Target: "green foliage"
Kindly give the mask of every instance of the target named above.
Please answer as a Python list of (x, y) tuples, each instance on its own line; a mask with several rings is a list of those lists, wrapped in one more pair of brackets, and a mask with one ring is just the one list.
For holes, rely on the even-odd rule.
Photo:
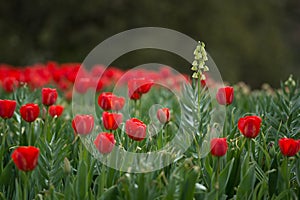
[[(163, 199), (168, 200), (177, 199), (296, 199), (300, 194), (300, 159), (299, 154), (293, 157), (284, 157), (280, 152), (278, 145), (278, 139), (282, 137), (300, 138), (299, 106), (300, 98), (299, 82), (287, 81), (279, 90), (265, 91), (254, 91), (246, 94), (241, 86), (235, 86), (235, 99), (232, 105), (227, 107), (226, 127), (223, 134), (227, 139), (229, 148), (226, 155), (219, 159), (210, 155), (202, 156), (199, 148), (207, 131), (213, 107), (211, 99), (206, 90), (202, 89), (199, 95), (193, 88), (185, 87), (182, 102), (178, 102), (170, 93), (159, 89), (144, 95), (139, 109), (140, 113), (146, 113), (151, 105), (158, 103), (163, 104), (172, 110), (172, 121), (166, 128), (166, 138), (152, 137), (154, 141), (158, 140), (163, 145), (170, 141), (181, 125), (186, 133), (195, 133), (191, 145), (180, 159), (162, 169), (153, 172), (138, 174), (121, 172), (104, 165), (93, 157), (85, 148), (79, 139), (74, 137), (71, 125), (70, 113), (66, 113), (60, 118), (37, 119), (31, 127), (22, 121), (17, 113), (9, 121), (0, 120), (1, 142), (3, 141), (4, 132), (8, 132), (5, 142), (0, 148), (3, 153), (3, 158), (0, 164), (0, 199), (123, 199), (127, 200), (136, 199)], [(10, 157), (15, 146), (22, 145), (28, 145), (30, 129), (34, 130), (30, 142), (40, 149), (39, 163), (35, 170), (27, 173), (19, 171), (14, 165)], [(260, 133), (255, 139), (247, 140), (240, 134), (237, 128), (237, 122), (239, 118), (251, 114), (260, 115), (263, 122)], [(38, 90), (31, 94), (34, 98), (25, 92), (27, 88), (20, 88), (14, 95), (18, 103), (18, 108), (29, 100), (39, 102), (40, 95)], [(155, 142), (151, 143), (150, 138), (138, 144), (134, 142), (124, 139), (121, 137), (116, 139), (120, 143), (135, 145), (131, 150), (135, 152), (138, 145), (144, 151), (154, 151), (158, 149)], [(140, 115), (147, 124), (150, 120), (147, 115)], [(3, 94), (2, 98), (12, 98), (12, 94)], [(122, 130), (118, 130), (115, 134), (122, 134)], [(184, 117), (180, 118), (181, 112), (185, 113)], [(66, 108), (66, 112), (70, 112), (70, 108)], [(184, 140), (181, 145), (188, 144)], [(252, 145), (246, 145), (251, 141)]]

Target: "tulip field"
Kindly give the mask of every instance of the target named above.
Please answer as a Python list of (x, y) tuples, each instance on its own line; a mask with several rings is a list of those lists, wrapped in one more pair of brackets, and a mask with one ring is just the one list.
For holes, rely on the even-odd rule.
[[(186, 75), (183, 82), (165, 66), (157, 71), (143, 69), (126, 71), (111, 67), (105, 70), (104, 66), (97, 65), (85, 73), (88, 78), (76, 78), (81, 64), (75, 63), (59, 64), (55, 62), (31, 66), (17, 67), (4, 64), (0, 66), (0, 199), (125, 199), (129, 200), (180, 199), (184, 200), (195, 199), (283, 199), (300, 199), (300, 108), (300, 92), (299, 81), (290, 76), (278, 81), (282, 87), (275, 89), (266, 84), (259, 90), (252, 90), (244, 83), (217, 85), (209, 77), (201, 78), (204, 74), (193, 64), (194, 74)], [(145, 153), (159, 150), (173, 140), (182, 122), (185, 131), (193, 133), (191, 143), (181, 156), (163, 168), (143, 173), (133, 173), (107, 166), (92, 154), (90, 150), (104, 159), (119, 149), (137, 153)], [(72, 94), (82, 95), (94, 90), (95, 109), (96, 113), (75, 113), (72, 109)], [(222, 128), (216, 137), (212, 137), (208, 142), (203, 139), (209, 131), (209, 122), (214, 111), (213, 100), (226, 111)], [(183, 95), (182, 107), (172, 93), (156, 84), (159, 80)], [(123, 78), (119, 85), (125, 93), (115, 93), (114, 86), (126, 74), (127, 78)], [(203, 156), (200, 147), (206, 142), (209, 146), (209, 152)], [(190, 115), (182, 121), (180, 114), (187, 111)], [(91, 147), (84, 146), (83, 139), (91, 140)], [(153, 124), (160, 128), (154, 136), (152, 133)], [(191, 84), (190, 90), (183, 86), (186, 82)], [(215, 90), (214, 96), (210, 95), (209, 90)], [(161, 106), (152, 107), (155, 103)], [(186, 144), (183, 137), (182, 145)]]

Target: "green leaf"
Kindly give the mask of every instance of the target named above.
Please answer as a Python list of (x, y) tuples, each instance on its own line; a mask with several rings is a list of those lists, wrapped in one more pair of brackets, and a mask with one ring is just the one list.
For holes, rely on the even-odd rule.
[(111, 187), (104, 192), (101, 196), (100, 200), (116, 199), (117, 199), (118, 189), (117, 185), (115, 185)]
[(14, 177), (12, 171), (13, 173), (13, 165), (14, 165), (12, 161), (10, 161), (5, 167), (3, 170), (3, 171), (0, 176), (0, 184), (1, 188), (3, 186), (7, 186), (13, 181)]
[(86, 199), (88, 190), (87, 178), (86, 178), (88, 171), (87, 166), (83, 160), (79, 165), (78, 173), (77, 178), (77, 195), (78, 199)]
[(231, 173), (233, 165), (235, 159), (234, 158), (229, 162), (227, 163), (224, 169), (220, 172), (219, 179), (219, 188), (220, 186), (219, 192), (222, 194), (224, 192), (228, 182), (231, 175)]
[(277, 162), (277, 157), (276, 155), (271, 164), (271, 169), (276, 169), (276, 171), (270, 173), (269, 176), (268, 182), (269, 188), (269, 192), (270, 196), (274, 196), (272, 195), (277, 193), (276, 192), (278, 179), (278, 174), (277, 167), (278, 169)]
[(241, 181), (238, 188), (237, 195), (237, 199), (244, 199), (250, 196), (251, 191), (252, 192), (256, 178), (255, 171), (255, 166), (254, 164), (250, 166), (250, 167), (245, 174), (241, 179)]
[(196, 182), (198, 178), (200, 170), (199, 167), (194, 167), (186, 178), (183, 184), (183, 185), (180, 198), (182, 200), (193, 200), (194, 196)]

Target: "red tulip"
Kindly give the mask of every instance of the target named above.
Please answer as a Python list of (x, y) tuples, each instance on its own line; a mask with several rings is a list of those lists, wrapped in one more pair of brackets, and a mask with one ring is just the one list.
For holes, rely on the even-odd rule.
[(233, 87), (232, 87), (226, 86), (228, 87), (221, 88), (217, 91), (216, 98), (219, 104), (224, 105), (230, 105), (233, 101), (234, 95), (234, 91)]
[(280, 138), (278, 142), (281, 152), (284, 156), (293, 156), (297, 154), (300, 149), (300, 140), (296, 140), (289, 138)]
[(14, 151), (11, 156), (15, 164), (19, 170), (26, 171), (32, 171), (37, 166), (38, 162), (39, 153), (39, 149), (35, 147), (31, 146), (21, 146), (14, 150)]
[(107, 154), (111, 152), (113, 150), (115, 143), (114, 135), (109, 133), (99, 133), (94, 142), (95, 145), (99, 152), (103, 154)]
[(84, 77), (77, 79), (74, 85), (76, 92), (80, 93), (81, 94), (85, 94), (88, 90), (88, 89), (92, 88), (92, 86), (93, 84), (91, 79), (87, 77), (88, 78), (82, 78)]
[(2, 86), (4, 90), (5, 91), (9, 93), (14, 91), (19, 85), (19, 83), (17, 79), (13, 77), (8, 77), (4, 79), (2, 85)]
[(123, 97), (113, 96), (112, 98), (111, 105), (111, 109), (117, 111), (121, 110), (124, 106), (125, 102), (125, 98)]
[(32, 122), (36, 120), (36, 119), (39, 115), (40, 110), (38, 105), (33, 103), (29, 103), (27, 104), (26, 104), (22, 106), (21, 105), (20, 112), (21, 116), (24, 120), (28, 122)]
[(92, 132), (94, 125), (94, 117), (91, 115), (76, 115), (74, 119), (72, 121), (72, 126), (75, 132), (75, 134), (86, 135)]
[(114, 110), (118, 111), (122, 109), (124, 106), (125, 102), (125, 98), (123, 97), (119, 97), (110, 92), (103, 92), (103, 93), (99, 95), (98, 100), (98, 104), (102, 109), (106, 111), (110, 110)]
[(158, 109), (157, 113), (157, 117), (159, 121), (163, 124), (164, 124), (170, 121), (170, 112), (168, 108), (161, 108), (163, 109)]
[(129, 98), (133, 100), (137, 100), (140, 99), (142, 94), (141, 94), (137, 92), (133, 92), (129, 90), (128, 93)]
[(213, 138), (210, 143), (211, 154), (214, 156), (220, 157), (225, 155), (227, 151), (228, 147), (227, 143), (226, 138)]
[(154, 83), (153, 80), (149, 79), (141, 78), (133, 78), (128, 81), (128, 93), (130, 98), (135, 100), (140, 98), (142, 94), (148, 93)]
[(245, 137), (250, 138), (254, 138), (259, 134), (260, 130), (261, 123), (262, 121), (260, 117), (256, 116), (247, 116), (243, 118), (240, 118), (238, 122), (238, 127), (241, 132)]
[(0, 98), (0, 117), (4, 119), (11, 118), (13, 116), (16, 106), (16, 101), (12, 100), (1, 100)]
[(57, 116), (57, 117), (61, 116), (62, 112), (63, 114), (64, 108), (64, 107), (60, 105), (53, 105), (49, 107), (49, 113), (51, 117), (53, 117)]
[(45, 106), (49, 106), (54, 104), (56, 102), (58, 94), (57, 93), (56, 89), (48, 88), (43, 88), (42, 91), (42, 102)]
[(139, 141), (143, 140), (146, 136), (146, 125), (141, 121), (135, 118), (130, 118), (132, 119), (127, 120), (125, 124), (125, 129), (126, 133), (130, 138), (134, 140)]
[(121, 122), (122, 122), (123, 116), (121, 113), (111, 113), (104, 111), (102, 115), (102, 118), (103, 124), (105, 128), (105, 129), (110, 130), (116, 130)]
[(98, 98), (98, 104), (103, 110), (108, 111), (106, 110), (111, 110), (112, 106), (112, 99), (114, 95), (112, 94), (114, 93), (108, 92), (104, 92), (100, 94)]

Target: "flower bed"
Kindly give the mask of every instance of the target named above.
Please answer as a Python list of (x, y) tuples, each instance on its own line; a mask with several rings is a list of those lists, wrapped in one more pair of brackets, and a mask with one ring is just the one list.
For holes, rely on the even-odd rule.
[[(155, 199), (297, 199), (300, 195), (300, 162), (298, 153), (300, 149), (300, 100), (299, 83), (290, 78), (277, 90), (269, 88), (250, 92), (247, 86), (240, 84), (229, 87), (222, 87), (217, 90), (215, 98), (219, 105), (226, 107), (226, 116), (220, 134), (209, 141), (210, 153), (203, 157), (200, 147), (205, 142), (203, 139), (209, 128), (209, 122), (214, 111), (213, 102), (206, 85), (209, 81), (198, 80), (184, 81), (192, 83), (191, 91), (183, 91), (181, 79), (165, 67), (156, 72), (149, 70), (135, 70), (128, 72), (115, 68), (104, 70), (104, 66), (95, 66), (89, 71), (84, 71), (84, 78), (77, 77), (80, 64), (60, 64), (50, 63), (21, 68), (4, 65), (0, 67), (1, 98), (0, 103), (0, 124), (1, 138), (0, 156), (2, 160), (0, 164), (0, 199)], [(185, 119), (184, 123), (190, 124), (189, 129), (193, 130), (193, 140), (181, 157), (164, 168), (146, 173), (127, 173), (108, 167), (90, 154), (79, 137), (92, 140), (92, 149), (102, 158), (110, 155), (117, 149), (138, 153), (144, 153), (158, 151), (175, 138), (182, 122), (180, 104), (171, 92), (155, 84), (157, 81), (182, 92), (191, 92), (183, 96), (184, 108), (191, 114), (191, 118)], [(77, 93), (82, 96), (90, 91), (95, 91), (95, 101), (96, 113), (72, 113), (71, 102), (73, 89)], [(126, 91), (123, 95), (115, 94), (113, 86), (117, 83)], [(193, 123), (196, 118), (202, 123)], [(154, 135), (152, 129), (158, 129)], [(151, 107), (156, 104), (162, 105), (157, 107)], [(192, 76), (198, 78), (199, 73)]]

